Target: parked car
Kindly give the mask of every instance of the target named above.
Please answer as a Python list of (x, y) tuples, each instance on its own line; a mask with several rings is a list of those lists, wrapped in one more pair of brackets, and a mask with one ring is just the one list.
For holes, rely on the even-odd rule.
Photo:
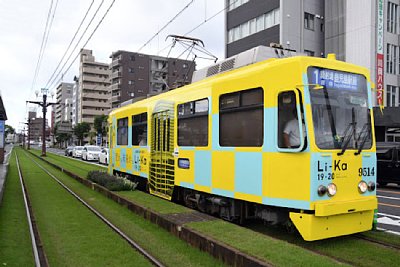
[(87, 145), (89, 146), (84, 146), (82, 152), (82, 160), (91, 160), (98, 161), (99, 157), (99, 155), (101, 151), (100, 147), (91, 145)]
[(101, 148), (101, 153), (99, 155), (99, 163), (101, 164), (105, 164), (107, 165), (109, 161), (109, 149), (107, 148), (103, 148), (102, 150)]
[(384, 186), (390, 183), (394, 183), (400, 185), (400, 144), (396, 143), (377, 143), (377, 182), (380, 186)]
[(75, 146), (73, 149), (72, 156), (75, 158), (81, 158), (82, 156), (83, 146)]
[(65, 156), (72, 156), (73, 151), (74, 147), (75, 146), (68, 146), (65, 150)]

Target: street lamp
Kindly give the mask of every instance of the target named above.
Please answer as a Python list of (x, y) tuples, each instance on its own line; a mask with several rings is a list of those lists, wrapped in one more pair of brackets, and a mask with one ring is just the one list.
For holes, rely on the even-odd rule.
[[(43, 117), (42, 139), (42, 155), (43, 157), (46, 156), (46, 116), (47, 108), (48, 106), (56, 104), (57, 103), (48, 103), (47, 100), (47, 95), (49, 90), (45, 88), (43, 88), (42, 87), (41, 92), (43, 99), (42, 101), (26, 101), (27, 103), (31, 103), (36, 104), (42, 107)], [(35, 91), (36, 97), (40, 96), (39, 95), (39, 91)], [(52, 97), (52, 99), (54, 95), (53, 91), (51, 94)]]

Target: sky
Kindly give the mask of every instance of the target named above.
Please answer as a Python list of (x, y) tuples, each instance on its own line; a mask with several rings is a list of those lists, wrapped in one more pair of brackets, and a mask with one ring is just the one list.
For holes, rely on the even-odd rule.
[[(18, 131), (22, 129), (27, 119), (27, 111), (37, 109), (39, 116), (42, 109), (33, 104), (25, 104), (29, 100), (33, 101), (42, 99), (40, 95), (36, 97), (35, 91), (39, 91), (46, 86), (49, 90), (49, 100), (55, 103), (55, 97), (51, 100), (51, 95), (60, 81), (67, 82), (72, 82), (74, 76), (79, 76), (79, 58), (66, 70), (96, 27), (103, 16), (114, 0), (0, 0), (0, 57), (2, 61), (0, 65), (0, 91), (8, 118), (6, 123), (12, 126)], [(110, 63), (110, 53), (119, 50), (139, 52), (154, 55), (167, 56), (171, 45), (171, 38), (166, 39), (169, 34), (184, 35), (202, 23), (202, 25), (186, 36), (202, 39), (207, 50), (220, 59), (224, 58), (224, 0), (115, 0), (110, 10), (90, 40), (84, 48), (93, 50), (96, 61)], [(35, 74), (51, 1), (55, 10), (50, 17), (49, 22), (47, 42), (44, 47), (40, 67), (35, 77)], [(67, 49), (82, 20), (90, 5), (92, 5), (90, 10), (69, 50)], [(78, 41), (98, 7), (103, 3), (93, 21), (79, 43)], [(178, 56), (184, 50), (177, 44), (170, 52), (170, 57)], [(214, 63), (209, 60), (199, 60), (197, 63), (200, 68)], [(155, 38), (143, 47), (159, 30), (163, 30)], [(58, 74), (55, 79), (50, 79), (54, 72)], [(61, 68), (70, 54), (70, 60)], [(61, 61), (59, 70), (55, 71)], [(50, 115), (46, 117), (50, 122)], [(66, 56), (61, 60), (66, 51)]]

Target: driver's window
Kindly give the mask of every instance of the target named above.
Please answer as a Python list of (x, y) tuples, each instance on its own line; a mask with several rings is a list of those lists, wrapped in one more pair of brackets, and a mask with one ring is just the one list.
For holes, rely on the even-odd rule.
[(305, 128), (306, 127), (302, 126), (303, 130), (303, 135), (300, 134), (300, 125), (303, 125), (303, 122), (299, 122), (299, 118), (298, 114), (297, 107), (296, 95), (294, 91), (286, 91), (279, 94), (278, 97), (278, 147), (284, 149), (299, 149), (302, 143), (301, 136), (304, 138), (305, 136)]

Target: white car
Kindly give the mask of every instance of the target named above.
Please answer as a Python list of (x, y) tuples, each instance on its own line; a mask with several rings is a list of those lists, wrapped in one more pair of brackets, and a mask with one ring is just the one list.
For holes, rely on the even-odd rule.
[(99, 155), (101, 151), (100, 147), (96, 146), (88, 145), (89, 146), (84, 146), (82, 152), (82, 160), (91, 160), (98, 161), (99, 157)]
[(99, 163), (101, 164), (105, 164), (107, 165), (109, 161), (109, 150), (108, 148), (103, 148), (101, 151), (100, 155), (99, 153)]
[(77, 146), (73, 148), (72, 155), (75, 158), (81, 158), (82, 156), (83, 146)]

